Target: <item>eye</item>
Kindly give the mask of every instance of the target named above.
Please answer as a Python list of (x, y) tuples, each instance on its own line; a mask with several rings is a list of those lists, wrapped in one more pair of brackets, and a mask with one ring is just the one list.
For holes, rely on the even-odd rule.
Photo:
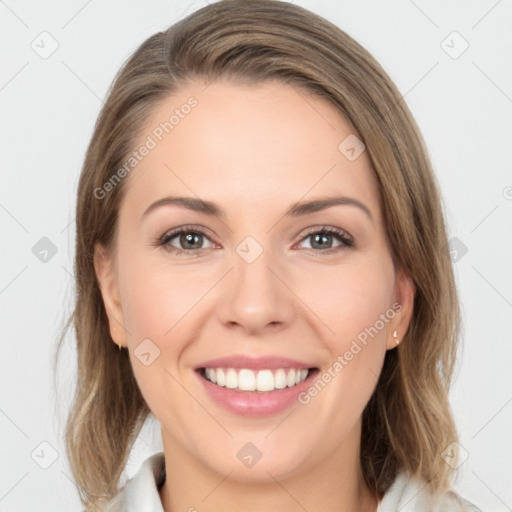
[[(193, 253), (197, 253), (204, 249), (203, 244), (206, 239), (211, 242), (204, 229), (199, 227), (184, 226), (166, 233), (156, 241), (156, 245), (163, 247), (167, 251), (171, 253), (181, 254), (185, 252)], [(170, 243), (176, 239), (177, 247)]]
[[(188, 252), (190, 254), (199, 254), (205, 249), (213, 247), (215, 245), (206, 234), (207, 230), (198, 226), (183, 226), (167, 232), (155, 241), (154, 245), (164, 248), (167, 252), (178, 255)], [(354, 246), (354, 242), (351, 236), (340, 229), (328, 226), (321, 227), (301, 233), (300, 238), (300, 244), (311, 238), (308, 249), (310, 249), (316, 253), (328, 254), (341, 251)], [(203, 247), (205, 240), (211, 244), (207, 247)], [(338, 245), (333, 245), (333, 240), (337, 241)]]
[[(340, 229), (328, 226), (324, 226), (320, 229), (316, 228), (316, 230), (310, 231), (305, 233), (301, 233), (301, 243), (311, 238), (310, 246), (309, 248), (317, 253), (321, 253), (328, 254), (349, 248), (354, 246), (354, 241), (352, 237)], [(333, 246), (333, 238), (339, 242), (338, 246)]]

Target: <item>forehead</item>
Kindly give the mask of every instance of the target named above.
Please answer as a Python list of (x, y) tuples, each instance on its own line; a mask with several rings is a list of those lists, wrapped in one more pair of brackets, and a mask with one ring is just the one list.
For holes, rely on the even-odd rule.
[(351, 146), (360, 151), (353, 129), (336, 108), (327, 101), (296, 86), (274, 81), (267, 81), (252, 85), (242, 85), (226, 81), (218, 81), (208, 85), (198, 82), (191, 82), (157, 104), (144, 124), (139, 140), (134, 149), (148, 147), (129, 175), (125, 200), (138, 213), (149, 203), (167, 195), (185, 195), (211, 199), (223, 205), (228, 214), (234, 200), (248, 208), (275, 205), (285, 207), (300, 199), (329, 194), (352, 195), (368, 205), (376, 219), (380, 214), (378, 190), (365, 150), (354, 160), (354, 151), (347, 153)]

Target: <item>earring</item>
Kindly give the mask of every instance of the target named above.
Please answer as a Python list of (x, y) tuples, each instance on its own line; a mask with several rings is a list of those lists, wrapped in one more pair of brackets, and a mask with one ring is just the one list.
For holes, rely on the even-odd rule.
[(394, 330), (393, 335), (394, 338), (397, 345), (401, 342), (398, 339), (397, 330)]

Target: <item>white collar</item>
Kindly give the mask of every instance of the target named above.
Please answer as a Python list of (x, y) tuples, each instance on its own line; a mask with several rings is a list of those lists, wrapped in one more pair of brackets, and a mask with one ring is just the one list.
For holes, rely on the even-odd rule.
[(103, 512), (164, 512), (159, 493), (159, 489), (164, 482), (166, 477), (165, 468), (165, 460), (163, 451), (154, 454), (145, 460), (136, 474), (130, 479), (126, 483), (122, 489), (108, 504)]
[(440, 510), (444, 512), (483, 512), (478, 508), (460, 495), (453, 489), (441, 494), (429, 494), (426, 481), (409, 478), (405, 472), (401, 472), (397, 476), (394, 481), (385, 494), (379, 504), (376, 512), (432, 512)]

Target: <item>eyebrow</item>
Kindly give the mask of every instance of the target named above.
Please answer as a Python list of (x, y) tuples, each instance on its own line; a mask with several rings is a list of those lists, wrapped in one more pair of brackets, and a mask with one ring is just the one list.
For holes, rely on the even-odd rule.
[[(317, 212), (334, 206), (343, 205), (352, 206), (356, 207), (365, 213), (373, 223), (373, 219), (370, 209), (363, 203), (355, 198), (344, 196), (329, 196), (312, 200), (294, 203), (285, 213), (283, 217), (298, 217)], [(225, 212), (218, 205), (213, 202), (191, 197), (164, 197), (152, 203), (145, 211), (142, 216), (141, 220), (154, 210), (160, 207), (170, 205), (181, 207), (210, 216), (222, 219), (226, 218)]]

